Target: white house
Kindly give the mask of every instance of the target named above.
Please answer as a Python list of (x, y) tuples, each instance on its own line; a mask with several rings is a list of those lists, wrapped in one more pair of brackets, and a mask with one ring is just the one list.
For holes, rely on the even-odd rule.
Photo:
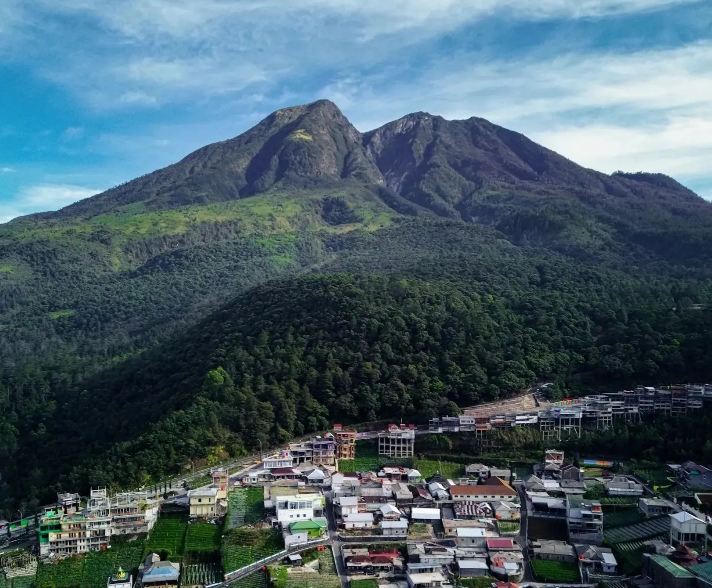
[(343, 517), (344, 525), (344, 529), (350, 529), (369, 528), (373, 527), (374, 519), (372, 513), (356, 513), (352, 514), (348, 514)]
[(441, 520), (441, 512), (439, 508), (427, 508), (413, 507), (411, 513), (411, 518), (413, 521), (424, 522), (430, 522), (437, 521)]
[(263, 462), (263, 467), (269, 470), (283, 468), (291, 468), (293, 465), (293, 457), (289, 451), (283, 451), (278, 454), (265, 458)]
[(604, 483), (609, 495), (614, 496), (632, 496), (639, 497), (643, 495), (643, 486), (634, 480), (625, 476), (616, 476)]
[(312, 519), (316, 516), (320, 516), (324, 506), (324, 496), (318, 493), (298, 493), (294, 494), (277, 496), (274, 500), (277, 518), (280, 524), (285, 525), (298, 520), (305, 520)]
[(335, 502), (339, 510), (340, 516), (343, 517), (349, 514), (354, 514), (358, 513), (358, 504), (359, 498), (356, 496), (340, 496), (335, 499)]
[(459, 527), (456, 531), (456, 543), (458, 547), (481, 547), (485, 545), (486, 535), (485, 529), (478, 527)]
[(407, 573), (406, 577), (409, 588), (438, 588), (444, 585), (446, 580), (442, 573), (439, 571), (434, 572), (424, 573)]
[(397, 520), (401, 518), (401, 513), (399, 509), (392, 504), (388, 503), (381, 505), (379, 509), (384, 519), (389, 520)]
[(707, 545), (706, 522), (693, 515), (685, 511), (669, 515), (671, 524), (670, 533), (670, 542), (672, 546), (692, 544), (704, 544), (704, 551), (707, 551)]
[(405, 519), (401, 519), (397, 520), (384, 520), (379, 523), (379, 526), (383, 535), (390, 536), (406, 536), (408, 531), (408, 521)]

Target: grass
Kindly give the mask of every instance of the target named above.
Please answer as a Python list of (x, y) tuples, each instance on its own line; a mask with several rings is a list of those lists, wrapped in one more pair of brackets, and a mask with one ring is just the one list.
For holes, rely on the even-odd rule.
[(295, 568), (290, 569), (285, 566), (281, 565), (270, 566), (270, 574), (273, 588), (340, 588), (341, 582), (339, 577), (336, 572), (331, 551), (327, 550), (325, 551), (317, 552), (318, 566), (318, 572), (313, 570), (311, 567)]
[(259, 571), (230, 584), (231, 588), (268, 588), (270, 584), (267, 574), (263, 572)]
[(180, 562), (184, 553), (186, 533), (188, 525), (187, 519), (183, 516), (177, 515), (164, 515), (159, 518), (151, 532), (145, 548), (146, 553), (154, 552), (158, 554), (163, 558), (166, 558), (176, 562)]
[(420, 459), (416, 459), (414, 462), (414, 466), (421, 474), (424, 478), (428, 478), (433, 475), (439, 474), (446, 478), (458, 478), (464, 475), (464, 465), (459, 463), (438, 460)]
[(370, 579), (351, 580), (350, 585), (351, 588), (378, 588), (378, 582), (374, 579)]
[(199, 553), (219, 551), (221, 543), (221, 526), (208, 523), (196, 522), (188, 525), (185, 542), (185, 552), (195, 552)]
[(530, 562), (534, 573), (539, 581), (550, 582), (575, 583), (580, 581), (578, 568), (574, 563), (556, 561), (542, 560), (535, 559)]
[(520, 533), (520, 523), (515, 521), (497, 521), (497, 526), (500, 532), (500, 533), (509, 535), (516, 534)]
[(260, 529), (243, 527), (230, 530), (225, 534), (222, 545), (222, 560), (224, 571), (229, 572), (239, 569), (283, 550), (283, 544), (281, 535), (276, 529)]
[(75, 315), (77, 311), (70, 309), (63, 309), (54, 311), (48, 313), (49, 318), (53, 320), (70, 317)]

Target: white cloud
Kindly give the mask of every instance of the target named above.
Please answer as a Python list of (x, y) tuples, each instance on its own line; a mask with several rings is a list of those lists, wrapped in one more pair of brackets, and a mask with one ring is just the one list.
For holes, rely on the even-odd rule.
[(36, 212), (55, 210), (103, 191), (101, 189), (89, 188), (83, 186), (68, 184), (57, 184), (45, 183), (22, 187), (12, 199), (0, 202), (0, 223), (8, 221), (16, 217)]
[(7, 166), (3, 166), (5, 167), (0, 167), (0, 174), (7, 174), (15, 172), (15, 169), (11, 167)]

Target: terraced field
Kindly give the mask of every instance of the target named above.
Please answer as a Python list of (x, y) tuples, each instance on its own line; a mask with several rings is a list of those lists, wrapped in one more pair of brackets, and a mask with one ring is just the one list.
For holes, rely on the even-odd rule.
[(608, 530), (604, 530), (604, 539), (607, 544), (615, 544), (645, 539), (668, 533), (670, 528), (669, 518), (666, 516), (651, 519), (638, 523), (615, 528)]
[(580, 578), (578, 568), (575, 564), (565, 562), (542, 560), (532, 560), (531, 565), (535, 575), (541, 581), (550, 582), (573, 583), (579, 582)]
[(283, 550), (283, 541), (280, 533), (273, 529), (259, 529), (244, 527), (231, 530), (225, 534), (222, 546), (222, 559), (223, 567), (226, 572), (234, 571)]
[(219, 551), (221, 543), (221, 526), (209, 523), (195, 522), (188, 525), (185, 542), (185, 551), (201, 553), (208, 552), (215, 552)]

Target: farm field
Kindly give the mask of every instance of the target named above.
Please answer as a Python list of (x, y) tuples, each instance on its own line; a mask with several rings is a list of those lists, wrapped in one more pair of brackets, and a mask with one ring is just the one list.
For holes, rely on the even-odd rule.
[(635, 507), (631, 507), (614, 510), (604, 510), (603, 516), (604, 528), (608, 530), (617, 527), (631, 525), (645, 520), (645, 516)]
[(349, 583), (351, 588), (378, 588), (378, 582), (374, 579), (362, 579), (360, 580), (353, 580)]
[[(129, 541), (114, 540), (111, 548), (105, 551), (91, 552), (85, 555), (66, 558), (56, 563), (49, 564), (39, 563), (35, 583), (36, 588), (105, 588), (107, 577), (120, 566), (127, 571), (134, 573), (143, 558), (144, 542), (143, 538)], [(7, 588), (25, 588), (22, 584), (14, 582)]]
[(185, 540), (188, 523), (186, 517), (178, 515), (164, 515), (159, 518), (151, 532), (146, 543), (145, 553), (155, 552), (164, 559), (169, 559), (172, 561), (180, 562), (184, 553), (185, 545)]
[(225, 534), (222, 546), (222, 561), (224, 570), (228, 572), (236, 570), (283, 550), (282, 538), (279, 532), (273, 529), (259, 529), (244, 527), (230, 530)]
[(185, 542), (185, 551), (199, 553), (219, 551), (221, 542), (221, 526), (210, 523), (197, 522), (188, 524)]
[(656, 517), (642, 522), (606, 530), (604, 529), (604, 539), (607, 544), (614, 544), (633, 541), (642, 539), (646, 539), (669, 532), (670, 524), (668, 517)]
[(225, 523), (225, 529), (232, 529), (247, 524), (253, 524), (262, 520), (264, 515), (263, 498), (263, 489), (260, 487), (240, 488), (230, 491), (228, 497), (228, 511)]
[(573, 583), (580, 581), (578, 568), (575, 564), (567, 562), (552, 561), (546, 560), (535, 560), (531, 560), (531, 565), (535, 575), (539, 581), (550, 582)]
[(231, 584), (231, 588), (269, 588), (270, 584), (266, 573), (258, 571)]

